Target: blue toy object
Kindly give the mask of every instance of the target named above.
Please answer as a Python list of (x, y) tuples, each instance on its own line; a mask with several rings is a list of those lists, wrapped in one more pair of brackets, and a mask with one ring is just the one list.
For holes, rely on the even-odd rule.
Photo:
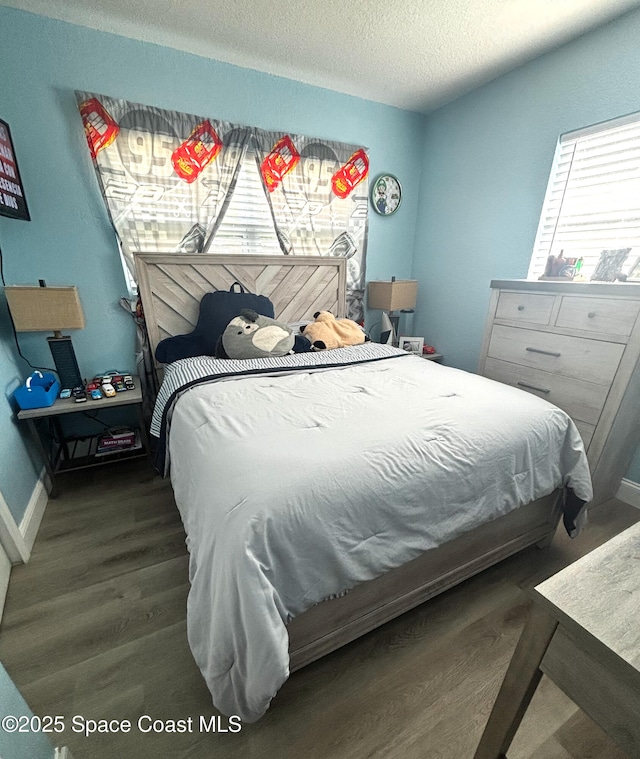
[(47, 407), (52, 405), (58, 397), (60, 390), (60, 383), (52, 373), (43, 373), (39, 371), (35, 371), (26, 380), (25, 385), (21, 386), (14, 391), (14, 398), (22, 410), (37, 408)]

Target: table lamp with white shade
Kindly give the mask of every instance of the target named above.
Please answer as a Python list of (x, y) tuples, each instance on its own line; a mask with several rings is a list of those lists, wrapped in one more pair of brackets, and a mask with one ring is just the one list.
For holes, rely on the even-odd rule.
[(62, 388), (70, 389), (83, 384), (70, 336), (62, 335), (62, 330), (81, 329), (85, 326), (84, 316), (76, 286), (60, 287), (42, 286), (5, 286), (4, 291), (16, 332), (53, 332), (53, 336), (49, 337), (48, 341)]
[[(400, 314), (412, 314), (416, 304), (418, 284), (416, 280), (397, 280), (393, 276), (390, 281), (372, 281), (368, 283), (368, 293), (367, 304), (370, 309), (377, 309), (383, 311), (381, 322), (380, 342), (395, 345), (398, 339), (399, 331)], [(407, 330), (411, 334), (411, 327)]]

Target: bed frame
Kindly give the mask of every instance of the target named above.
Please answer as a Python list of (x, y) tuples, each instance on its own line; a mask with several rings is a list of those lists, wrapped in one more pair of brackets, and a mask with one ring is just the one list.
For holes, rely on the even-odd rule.
[(328, 310), (338, 317), (345, 317), (346, 297), (346, 259), (329, 257), (299, 257), (255, 255), (201, 255), (137, 253), (134, 258), (150, 344), (154, 354), (158, 343), (166, 337), (190, 333), (195, 327), (198, 317), (200, 299), (208, 292), (230, 289), (234, 282), (240, 282), (248, 292), (266, 295), (273, 302), (276, 319), (288, 323), (306, 319), (313, 320), (316, 311)]
[[(458, 537), (379, 577), (356, 587), (343, 597), (318, 604), (294, 619), (289, 625), (290, 672), (301, 668), (509, 556), (533, 544), (543, 547), (551, 542), (561, 515), (561, 494), (557, 491), (549, 495)], [(152, 254), (140, 253), (135, 258), (143, 305), (152, 351), (163, 337), (191, 332), (197, 320), (199, 301), (206, 292), (229, 288), (234, 281), (240, 281), (248, 291), (269, 296), (274, 304), (276, 318), (290, 322), (310, 318), (319, 310), (329, 310), (338, 316), (345, 314), (346, 260), (337, 258), (272, 256)]]

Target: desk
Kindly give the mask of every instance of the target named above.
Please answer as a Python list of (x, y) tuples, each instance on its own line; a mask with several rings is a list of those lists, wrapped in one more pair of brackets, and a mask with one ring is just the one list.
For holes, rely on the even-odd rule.
[(474, 759), (505, 759), (507, 751), (543, 673), (557, 685), (632, 757), (640, 757), (640, 522), (536, 587), (533, 592), (533, 608), (507, 671)]
[[(33, 441), (43, 458), (51, 484), (50, 497), (55, 498), (59, 492), (56, 477), (56, 472), (80, 469), (112, 463), (122, 459), (150, 455), (150, 448), (142, 411), (142, 394), (138, 377), (133, 375), (134, 389), (119, 392), (111, 398), (105, 397), (98, 400), (89, 399), (85, 402), (76, 403), (74, 399), (58, 399), (49, 407), (20, 410), (17, 415), (19, 419), (27, 422)], [(86, 412), (93, 414), (101, 410), (125, 406), (134, 406), (137, 416), (141, 447), (131, 450), (124, 450), (104, 456), (96, 455), (97, 435), (71, 439), (64, 439), (59, 424), (59, 417), (63, 415)], [(58, 449), (53, 453), (44, 446), (36, 421), (47, 419), (53, 424), (60, 443)]]

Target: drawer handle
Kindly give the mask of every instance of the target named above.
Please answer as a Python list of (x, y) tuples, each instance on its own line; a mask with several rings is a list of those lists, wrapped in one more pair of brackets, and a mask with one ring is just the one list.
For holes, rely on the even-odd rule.
[(588, 313), (588, 318), (592, 319), (593, 318), (596, 316), (596, 312), (592, 312), (594, 311)]
[(523, 311), (525, 308), (525, 306), (523, 305), (518, 305), (517, 310), (519, 311)]
[(546, 394), (550, 394), (550, 390), (541, 388), (522, 382), (517, 382), (518, 386), (529, 389)]
[(539, 349), (530, 347), (526, 347), (525, 350), (534, 353), (556, 357), (561, 357), (561, 352), (556, 352)]

